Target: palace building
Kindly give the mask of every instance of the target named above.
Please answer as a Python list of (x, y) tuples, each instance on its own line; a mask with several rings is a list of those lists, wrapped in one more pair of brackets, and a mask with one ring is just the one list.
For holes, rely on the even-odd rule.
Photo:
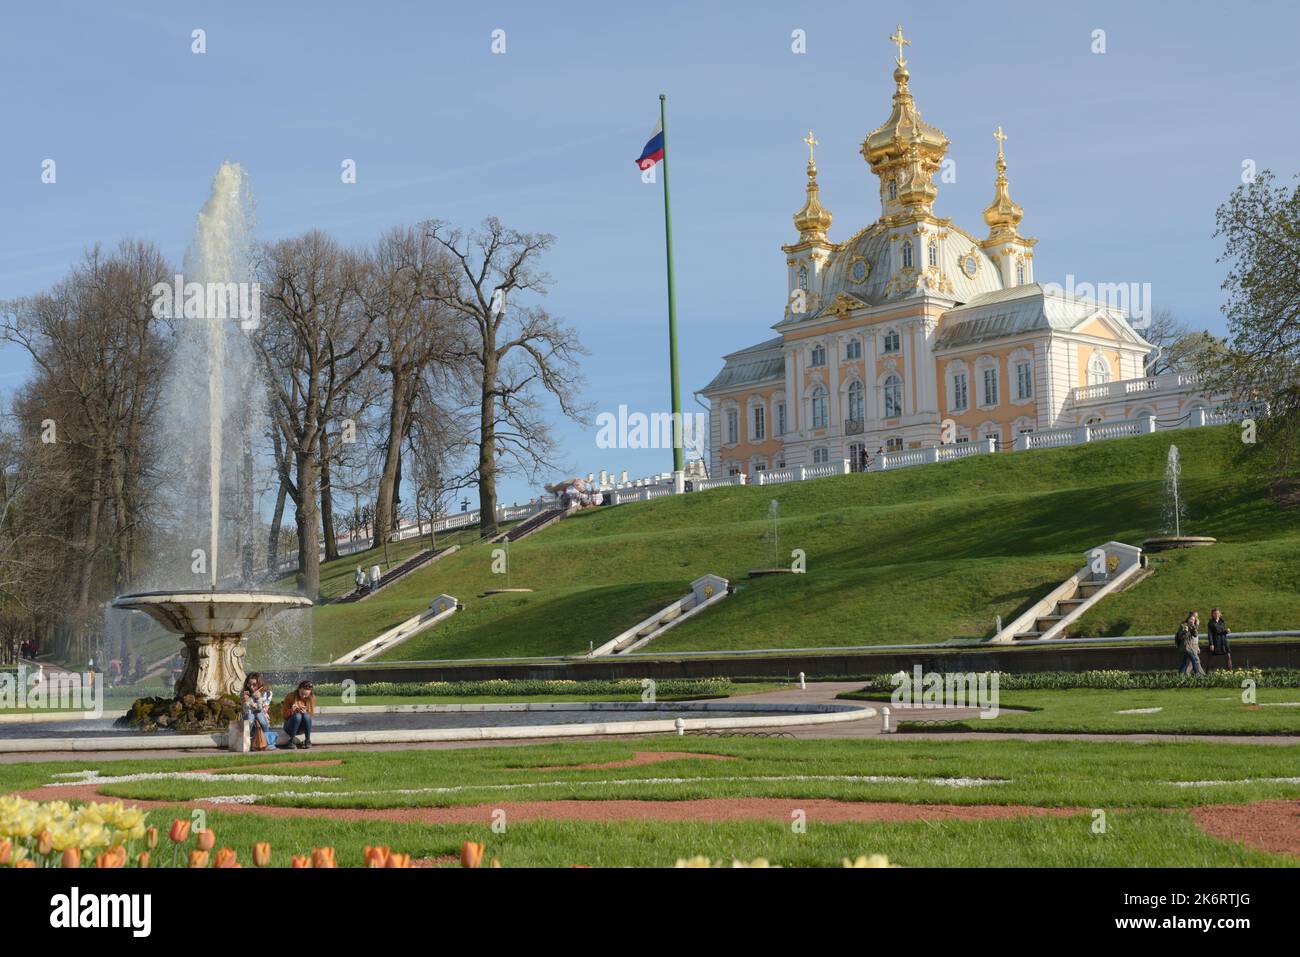
[(984, 212), (985, 228), (975, 235), (935, 213), (936, 179), (950, 142), (942, 131), (923, 120), (912, 96), (899, 28), (892, 113), (862, 143), (861, 154), (879, 183), (880, 212), (878, 220), (840, 243), (828, 238), (833, 216), (820, 200), (812, 134), (808, 135), (806, 202), (793, 216), (797, 239), (785, 246), (788, 292), (783, 318), (772, 326), (775, 336), (724, 356), (724, 367), (700, 393), (710, 407), (710, 473), (718, 477), (849, 459), (855, 466), (878, 453), (995, 438), (999, 448), (1011, 448), (1022, 433), (1122, 419), (1179, 415), (1210, 405), (1190, 376), (1144, 378), (1144, 361), (1153, 348), (1135, 329), (1123, 310), (1035, 283), (1033, 239), (1020, 234), (1023, 211), (1010, 196), (1001, 127), (998, 131), (992, 202)]

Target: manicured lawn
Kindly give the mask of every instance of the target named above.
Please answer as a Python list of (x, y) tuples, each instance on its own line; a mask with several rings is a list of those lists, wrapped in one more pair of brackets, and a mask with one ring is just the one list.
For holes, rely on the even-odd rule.
[[(1297, 863), (1207, 837), (1185, 813), (1197, 805), (1300, 798), (1300, 746), (1178, 742), (1141, 744), (1083, 741), (936, 741), (901, 735), (877, 740), (802, 740), (676, 737), (485, 748), (286, 754), (265, 756), (202, 755), (178, 760), (69, 761), (0, 764), (0, 793), (34, 788), (90, 769), (107, 776), (150, 774), (156, 777), (105, 784), (101, 790), (114, 797), (175, 802), (222, 795), (252, 796), (257, 803), (322, 808), (318, 815), (291, 818), (225, 813), (218, 804), (202, 806), (219, 844), (233, 846), (244, 856), (255, 840), (271, 841), (278, 864), (314, 846), (335, 846), (342, 864), (357, 864), (365, 844), (386, 844), (420, 857), (454, 856), (462, 840), (481, 840), (506, 866), (587, 864), (616, 866), (663, 865), (698, 854), (725, 861), (763, 857), (784, 865), (836, 865), (844, 856), (883, 852), (897, 863), (913, 866), (1229, 866)], [(950, 820), (824, 823), (810, 813), (806, 834), (780, 822), (507, 820), (505, 833), (495, 833), (487, 812), (481, 825), (337, 819), (327, 808), (389, 808), (482, 805), (487, 808), (564, 798), (670, 800), (765, 796), (797, 802), (819, 798), (910, 803), (1026, 805), (1080, 809), (1067, 816), (971, 821)], [(628, 767), (580, 768), (576, 765), (626, 760), (636, 751), (702, 752), (732, 760), (673, 759)], [(187, 808), (151, 810), (150, 821), (165, 827), (172, 816), (191, 816)], [(1092, 808), (1107, 811), (1106, 834), (1092, 833)], [(217, 780), (182, 773), (216, 768)], [(254, 771), (268, 779), (223, 778)]]
[[(959, 721), (949, 726), (979, 732), (1141, 733), (1194, 734), (1300, 735), (1300, 688), (1258, 689), (1256, 706), (1243, 704), (1240, 691), (1215, 689), (1125, 690), (1012, 691), (999, 693), (1001, 709), (1030, 709), (1025, 715), (1003, 710), (996, 718)], [(944, 730), (943, 726), (928, 723), (923, 727), (902, 722), (912, 730)], [(1155, 713), (1118, 713), (1159, 707)], [(942, 721), (942, 712), (934, 712), (934, 721)]]
[[(504, 585), (487, 546), (472, 545), (362, 603), (313, 610), (313, 660), (330, 660), (419, 611), (437, 594), (447, 592), (467, 604), (454, 618), (392, 650), (387, 659), (580, 655), (684, 594), (691, 579), (712, 571), (738, 584), (738, 593), (645, 648), (653, 652), (774, 647), (827, 647), (989, 637), (998, 614), (1007, 621), (1080, 566), (1084, 550), (1111, 539), (1135, 543), (1161, 531), (1165, 455), (1172, 440), (1183, 450), (1186, 532), (1216, 535), (1218, 547), (1155, 559), (1156, 573), (1126, 594), (1108, 599), (1078, 627), (1087, 634), (1169, 634), (1187, 608), (1223, 604), (1236, 631), (1290, 628), (1300, 623), (1300, 509), (1282, 509), (1267, 496), (1265, 480), (1238, 459), (1241, 448), (1235, 427), (1194, 429), (1054, 450), (987, 456), (881, 474), (853, 475), (772, 487), (740, 487), (583, 512), (510, 547), (510, 584), (535, 591), (479, 598), (483, 590)], [(746, 570), (774, 563), (767, 510), (773, 498), (780, 502), (780, 562), (798, 547), (807, 556), (807, 574), (747, 581)], [(357, 562), (351, 556), (324, 574), (331, 581), (349, 575)], [(249, 655), (258, 665), (263, 651), (255, 638)]]

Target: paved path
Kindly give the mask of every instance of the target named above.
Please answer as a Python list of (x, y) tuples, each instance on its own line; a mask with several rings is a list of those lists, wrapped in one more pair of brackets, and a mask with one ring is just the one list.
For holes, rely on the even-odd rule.
[[(1143, 743), (1166, 741), (1190, 741), (1279, 746), (1300, 744), (1300, 735), (1135, 734), (1062, 734), (1011, 732), (929, 732), (883, 733), (880, 715), (859, 721), (766, 730), (799, 739), (880, 739), (900, 742), (975, 740), (1056, 741), (1067, 740)], [(126, 760), (145, 760), (202, 756), (217, 761), (244, 758), (248, 755), (202, 749), (169, 749), (144, 753), (113, 751), (0, 753), (0, 763), (59, 761), (77, 765)], [(370, 751), (504, 747), (596, 740), (612, 743), (633, 741), (658, 735), (621, 735), (533, 739), (320, 746), (317, 750), (336, 752), (356, 750)], [(804, 691), (797, 688), (737, 696), (733, 700), (755, 703), (849, 703), (836, 699), (840, 693), (861, 689), (862, 681), (809, 683)], [(891, 707), (891, 732), (900, 720), (962, 720), (978, 718), (979, 708), (921, 709)], [(866, 702), (880, 712), (881, 702)], [(705, 735), (687, 735), (698, 739)]]

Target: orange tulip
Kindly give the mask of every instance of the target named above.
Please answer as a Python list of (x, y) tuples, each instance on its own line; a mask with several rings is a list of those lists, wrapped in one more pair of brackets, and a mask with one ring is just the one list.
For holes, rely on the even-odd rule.
[(315, 868), (336, 868), (334, 848), (330, 847), (323, 848), (314, 848), (312, 852), (312, 866)]
[(224, 847), (217, 851), (213, 859), (213, 868), (239, 868), (236, 852), (232, 849), (228, 847)]
[(462, 844), (461, 853), (461, 863), (463, 868), (478, 868), (481, 864), (482, 859), (485, 851), (485, 846), (481, 843), (466, 841)]
[(48, 829), (43, 829), (38, 836), (37, 849), (39, 854), (44, 855), (48, 855), (52, 849), (52, 835)]
[(498, 858), (492, 858), (491, 860), (490, 867), (498, 869), (502, 866)]
[(0, 839), (0, 866), (4, 866), (9, 864), (13, 855), (13, 846), (10, 839)]
[(169, 834), (170, 840), (177, 844), (185, 842), (189, 838), (191, 825), (189, 821), (177, 819), (172, 822)]
[(373, 847), (368, 845), (364, 848), (363, 859), (367, 868), (382, 868), (386, 866), (390, 857), (390, 849), (386, 846), (379, 846)]
[(271, 847), (269, 843), (263, 842), (258, 842), (252, 846), (253, 860), (256, 866), (261, 867), (265, 867), (269, 866), (271, 858)]
[(190, 852), (188, 860), (188, 868), (206, 868), (208, 865), (209, 855), (208, 851), (198, 850)]
[(411, 868), (410, 855), (401, 853), (390, 853), (384, 866), (388, 868)]
[(35, 862), (30, 858), (25, 858), (22, 860), (17, 862), (14, 866), (16, 868), (35, 868), (36, 866)]
[(291, 869), (301, 869), (310, 868), (311, 864), (307, 856), (295, 855), (291, 857)]
[(145, 836), (146, 846), (151, 850), (157, 847), (159, 837), (159, 833), (157, 827), (151, 826), (146, 831)]
[(125, 850), (121, 848), (121, 854), (118, 846), (96, 856), (95, 863), (95, 867), (101, 869), (119, 869), (125, 866)]
[(63, 852), (62, 865), (65, 868), (80, 868), (81, 864), (81, 850), (77, 847), (69, 847)]
[(211, 851), (216, 843), (215, 832), (211, 829), (206, 828), (198, 832), (196, 840), (196, 846), (199, 851)]
[(146, 869), (150, 866), (150, 860), (151, 854), (147, 851), (139, 853), (137, 860), (137, 865), (139, 868)]

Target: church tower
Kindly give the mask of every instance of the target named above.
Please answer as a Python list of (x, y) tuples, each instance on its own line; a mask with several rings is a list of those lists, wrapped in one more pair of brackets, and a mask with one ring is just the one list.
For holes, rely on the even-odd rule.
[(999, 126), (994, 136), (998, 143), (994, 200), (984, 213), (985, 222), (991, 228), (988, 237), (980, 244), (999, 269), (1004, 288), (1033, 283), (1033, 248), (1038, 240), (1019, 236), (1018, 226), (1023, 216), (1023, 209), (1010, 198), (1003, 145), (1007, 137)]
[(820, 305), (823, 274), (835, 246), (826, 235), (832, 223), (832, 215), (820, 202), (814, 153), (814, 147), (819, 144), (810, 130), (804, 141), (809, 147), (809, 158), (806, 170), (807, 179), (805, 204), (792, 218), (799, 235), (797, 242), (782, 247), (787, 254), (788, 290), (785, 314), (788, 317), (815, 313)]

